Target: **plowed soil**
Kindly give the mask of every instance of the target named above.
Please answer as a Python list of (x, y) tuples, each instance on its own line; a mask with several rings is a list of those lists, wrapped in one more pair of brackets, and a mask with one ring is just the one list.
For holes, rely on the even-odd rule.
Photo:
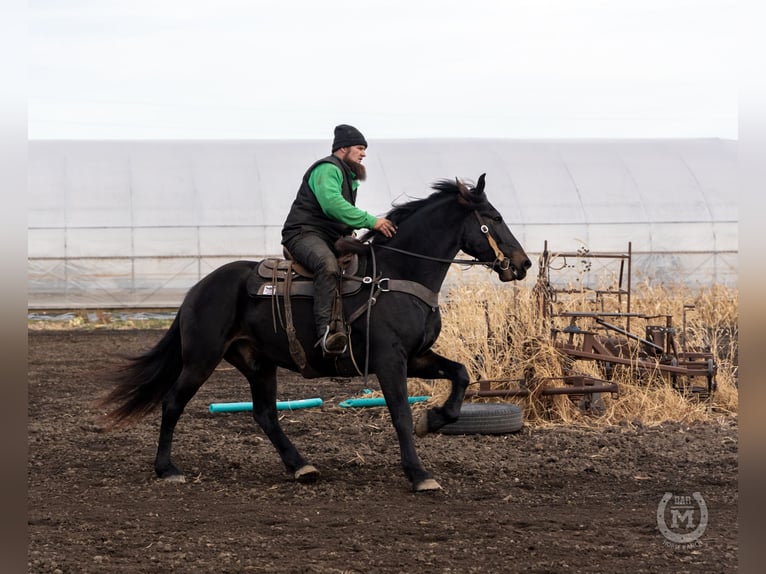
[[(652, 428), (630, 423), (607, 428), (525, 427), (518, 433), (501, 436), (451, 436), (435, 434), (416, 441), (420, 456), (444, 489), (435, 493), (413, 494), (401, 471), (395, 434), (384, 408), (341, 409), (338, 402), (361, 394), (363, 379), (304, 379), (282, 371), (279, 400), (321, 397), (323, 407), (281, 412), (283, 428), (322, 475), (316, 485), (295, 484), (248, 413), (210, 414), (209, 402), (250, 401), (246, 380), (223, 364), (189, 404), (175, 432), (174, 459), (187, 475), (186, 484), (158, 482), (152, 470), (160, 417), (157, 412), (129, 429), (105, 432), (98, 422), (99, 409), (91, 403), (110, 388), (102, 371), (115, 363), (117, 354), (135, 354), (151, 347), (162, 334), (157, 330), (29, 331), (28, 484), (29, 572), (94, 573), (318, 572), (322, 573), (445, 572), (733, 572), (737, 567), (738, 440), (736, 419), (689, 426), (671, 421)], [(708, 511), (707, 527), (693, 544), (672, 543), (658, 528), (657, 508), (668, 491), (690, 502), (690, 512), (677, 507), (674, 534), (697, 526), (703, 513), (691, 494), (701, 493)], [(667, 526), (673, 526), (666, 507)]]

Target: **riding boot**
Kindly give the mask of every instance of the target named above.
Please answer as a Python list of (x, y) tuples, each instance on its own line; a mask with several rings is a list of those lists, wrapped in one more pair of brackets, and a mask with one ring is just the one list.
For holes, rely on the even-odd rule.
[(342, 279), (338, 278), (338, 286), (336, 290), (332, 308), (332, 311), (330, 325), (330, 332), (335, 333), (346, 334), (346, 327), (343, 315), (342, 294), (341, 296), (342, 286)]
[(344, 354), (347, 348), (348, 338), (345, 332), (330, 332), (330, 327), (329, 324), (326, 328), (325, 334), (317, 341), (317, 345), (321, 345), (324, 356), (339, 356)]
[(342, 301), (340, 291), (340, 278), (338, 281), (338, 287), (335, 291), (330, 322), (320, 340), (323, 353), (327, 356), (333, 356), (342, 355), (346, 351), (348, 343), (348, 338), (343, 318)]

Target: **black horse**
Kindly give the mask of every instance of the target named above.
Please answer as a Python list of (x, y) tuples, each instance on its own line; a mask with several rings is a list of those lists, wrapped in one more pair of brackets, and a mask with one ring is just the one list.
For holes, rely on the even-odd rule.
[[(423, 467), (415, 448), (413, 431), (422, 436), (458, 419), (469, 378), (463, 365), (436, 354), (431, 348), (440, 333), (441, 321), (437, 296), (455, 255), (461, 250), (495, 271), (502, 282), (523, 279), (532, 263), (484, 192), (484, 173), (472, 189), (459, 180), (436, 182), (432, 195), (397, 206), (387, 215), (399, 228), (394, 238), (371, 232), (361, 238), (370, 252), (358, 256), (368, 277), (359, 293), (343, 298), (346, 319), (351, 319), (350, 340), (356, 361), (348, 355), (326, 359), (314, 344), (312, 300), (293, 298), (292, 309), (295, 333), (304, 350), (308, 368), (299, 369), (291, 349), (284, 318), (275, 319), (275, 301), (268, 297), (252, 297), (245, 286), (257, 262), (237, 261), (220, 267), (191, 287), (170, 328), (152, 350), (131, 359), (114, 375), (115, 386), (102, 402), (112, 409), (106, 416), (108, 424), (126, 423), (143, 416), (162, 404), (162, 418), (154, 470), (161, 479), (184, 481), (183, 472), (170, 460), (173, 433), (183, 409), (223, 358), (245, 375), (251, 390), (254, 420), (264, 431), (297, 481), (315, 481), (320, 473), (304, 459), (279, 425), (276, 407), (278, 366), (313, 376), (356, 376), (362, 363), (378, 378), (399, 441), (403, 470), (415, 491), (437, 490), (441, 487)], [(414, 429), (407, 388), (407, 377), (451, 380), (451, 393), (443, 406), (429, 409)]]

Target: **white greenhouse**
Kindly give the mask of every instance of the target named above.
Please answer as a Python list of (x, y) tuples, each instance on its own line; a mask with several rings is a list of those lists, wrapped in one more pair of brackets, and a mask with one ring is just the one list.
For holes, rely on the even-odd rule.
[[(29, 309), (177, 308), (189, 287), (219, 265), (238, 259), (259, 259), (281, 253), (280, 230), (306, 167), (329, 152), (329, 141), (33, 141), (29, 142), (28, 301)], [(735, 140), (693, 140), (371, 140), (367, 158), (368, 179), (360, 189), (357, 205), (375, 214), (384, 214), (396, 203), (426, 196), (434, 180), (458, 177), (474, 182), (485, 171), (489, 197), (534, 261), (547, 240), (550, 250), (622, 252), (631, 244), (634, 273), (654, 281), (735, 285), (737, 280), (738, 229)], [(533, 282), (537, 271), (533, 266), (526, 281)]]

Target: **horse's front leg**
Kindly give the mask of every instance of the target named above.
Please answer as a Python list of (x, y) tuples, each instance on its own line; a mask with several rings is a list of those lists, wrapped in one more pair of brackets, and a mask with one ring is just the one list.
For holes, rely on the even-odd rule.
[(459, 416), (465, 393), (469, 380), (467, 371), (462, 364), (448, 359), (432, 351), (429, 351), (423, 355), (411, 358), (408, 364), (408, 376), (429, 379), (448, 379), (452, 382), (450, 395), (442, 406), (428, 409), (425, 414), (418, 421), (415, 427), (415, 431), (418, 436), (423, 436), (457, 420)]
[(414, 492), (432, 491), (441, 489), (439, 483), (433, 479), (432, 474), (425, 470), (415, 448), (413, 433), (413, 422), (412, 413), (408, 399), (406, 362), (402, 359), (383, 362), (385, 366), (375, 370), (397, 435), (400, 448), (402, 466), (406, 477), (410, 480)]

